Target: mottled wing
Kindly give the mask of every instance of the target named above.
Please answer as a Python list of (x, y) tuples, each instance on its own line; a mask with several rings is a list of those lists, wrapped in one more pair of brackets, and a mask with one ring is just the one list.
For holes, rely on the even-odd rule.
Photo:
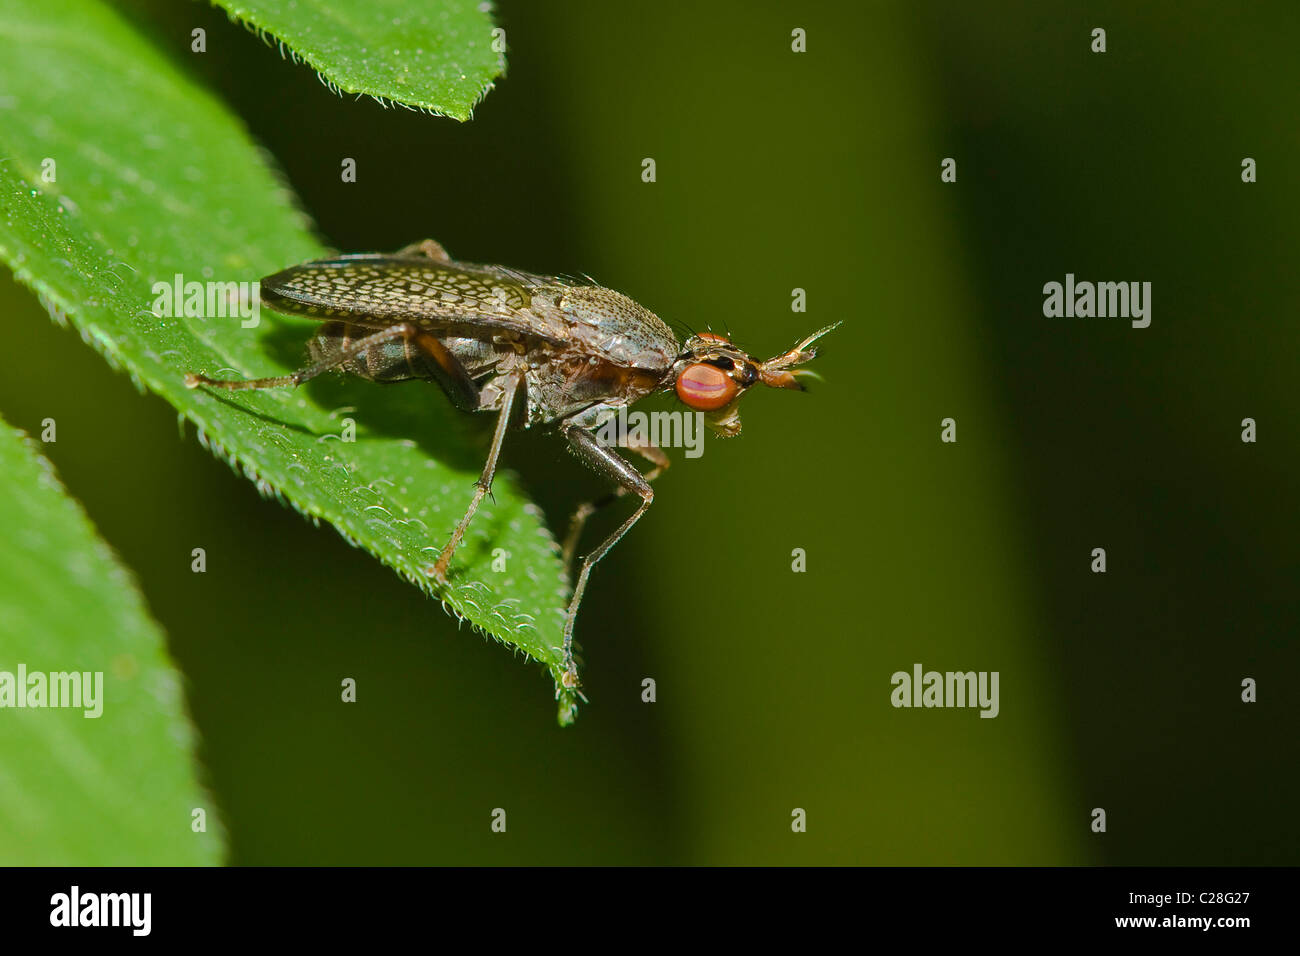
[(279, 311), (322, 320), (338, 319), (380, 328), (405, 320), (438, 334), (481, 338), (510, 333), (558, 342), (555, 333), (527, 311), (532, 298), (529, 289), (547, 284), (549, 279), (498, 267), (436, 261), (424, 256), (364, 254), (335, 257), (294, 266), (261, 280), (262, 302)]

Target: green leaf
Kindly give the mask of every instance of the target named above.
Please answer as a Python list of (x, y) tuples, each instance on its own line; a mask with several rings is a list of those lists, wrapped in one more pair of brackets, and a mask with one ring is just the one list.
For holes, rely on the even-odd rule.
[[(0, 421), (0, 469), (8, 485), (0, 500), (0, 527), (4, 527), (5, 547), (0, 550), (0, 865), (195, 865), (221, 862), (221, 833), (214, 807), (197, 782), (191, 754), (194, 735), (184, 710), (179, 676), (166, 653), (164, 639), (131, 580), (29, 439)], [(54, 707), (52, 673), (77, 674), (75, 706)], [(17, 707), (18, 700), (32, 703), (35, 684), (44, 683), (43, 707)], [(206, 811), (206, 832), (192, 831), (193, 809)]]
[(234, 18), (278, 39), (282, 49), (316, 69), (334, 91), (371, 95), (384, 103), (391, 102), (466, 120), (505, 69), (504, 54), (493, 50), (494, 37), (490, 6), (475, 0), (427, 0), (418, 4), (407, 0), (213, 0)]
[[(437, 389), (423, 382), (385, 389), (363, 381), (317, 380), (301, 388), (216, 394), (183, 386), (187, 370), (253, 376), (284, 374), (301, 365), (313, 324), (264, 314), (256, 327), (244, 329), (239, 318), (159, 317), (153, 284), (211, 280), (256, 283), (262, 276), (325, 253), (244, 130), (219, 101), (178, 72), (110, 8), (93, 0), (18, 0), (10, 5), (0, 37), (9, 118), (0, 127), (0, 255), (58, 317), (68, 316), (91, 344), (200, 428), (200, 439), (272, 495), (313, 519), (322, 519), (432, 595), (428, 569), (470, 499), (491, 427), (473, 433)], [(556, 546), (535, 507), (500, 473), (453, 562), (451, 585), (437, 596), (457, 614), (542, 663), (559, 679), (566, 583)], [(574, 702), (556, 682), (562, 723), (573, 719)], [(340, 441), (344, 417), (355, 420), (356, 442)], [(494, 549), (504, 550), (506, 570), (492, 570)], [(293, 587), (293, 568), (285, 568), (285, 587)]]

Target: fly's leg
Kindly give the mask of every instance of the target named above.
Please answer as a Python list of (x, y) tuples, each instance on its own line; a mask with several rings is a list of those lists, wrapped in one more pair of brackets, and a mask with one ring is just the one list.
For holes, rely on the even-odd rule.
[(592, 469), (616, 482), (624, 493), (636, 493), (642, 500), (636, 511), (597, 548), (585, 557), (574, 587), (574, 592), (566, 616), (563, 638), (564, 687), (573, 690), (580, 686), (572, 649), (575, 618), (592, 568), (622, 538), (647, 510), (653, 501), (654, 493), (649, 481), (628, 462), (609, 448), (602, 446), (590, 432), (576, 426), (569, 426), (564, 433), (576, 455)]
[(433, 239), (426, 239), (403, 248), (396, 253), (397, 256), (408, 256), (413, 257), (422, 256), (438, 262), (451, 262), (451, 257), (442, 245)]
[(412, 324), (403, 323), (395, 325), (359, 339), (347, 347), (314, 364), (289, 375), (245, 380), (216, 380), (201, 374), (190, 372), (185, 375), (186, 388), (196, 388), (201, 385), (234, 390), (296, 386), (314, 378), (325, 372), (349, 362), (374, 347), (397, 339), (418, 340), (428, 335)]
[[(567, 576), (572, 577), (573, 561), (582, 532), (588, 519), (595, 513), (627, 494), (629, 489), (621, 484), (616, 490), (592, 502), (585, 502), (579, 505), (572, 516), (569, 528), (564, 541), (562, 553)], [(671, 461), (667, 454), (657, 446), (646, 443), (642, 445), (628, 444), (627, 448), (638, 453), (652, 463), (653, 467), (642, 475), (647, 483), (652, 482), (671, 465)]]
[(511, 412), (521, 379), (517, 373), (504, 380), (499, 416), (486, 463), (479, 478), (475, 483), (474, 495), (464, 515), (429, 573), (441, 584), (447, 584), (447, 571), (451, 558), (462, 539), (483, 498), (489, 493), (506, 431), (510, 423)]
[[(477, 391), (463, 367), (437, 337), (411, 323), (401, 323), (365, 336), (314, 364), (289, 375), (247, 380), (218, 380), (196, 373), (187, 373), (185, 381), (189, 389), (203, 385), (227, 389), (256, 389), (299, 385), (327, 371), (347, 364), (376, 346), (400, 339), (413, 344), (437, 363), (435, 378), (462, 409), (477, 403)], [(488, 458), (469, 506), (430, 573), (440, 583), (445, 584), (447, 567), (482, 499), (489, 492), (520, 380), (516, 374), (504, 382), (500, 413)], [(441, 247), (429, 240), (415, 248), (435, 259)]]

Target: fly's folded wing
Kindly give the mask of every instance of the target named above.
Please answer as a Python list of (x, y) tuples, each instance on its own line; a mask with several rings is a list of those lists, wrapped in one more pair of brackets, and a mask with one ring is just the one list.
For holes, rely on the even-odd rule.
[(339, 319), (379, 329), (404, 320), (436, 334), (481, 338), (507, 333), (561, 343), (560, 332), (528, 309), (532, 299), (530, 289), (567, 284), (564, 280), (518, 272), (500, 267), (437, 261), (424, 257), (383, 254), (346, 255), (297, 265), (261, 280), (262, 302), (275, 310), (324, 321)]

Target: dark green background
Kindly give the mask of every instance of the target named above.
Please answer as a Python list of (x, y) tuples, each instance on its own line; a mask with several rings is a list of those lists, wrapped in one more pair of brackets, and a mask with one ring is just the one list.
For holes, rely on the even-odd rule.
[[(204, 766), (237, 863), (1295, 863), (1297, 620), (1297, 320), (1297, 9), (1294, 4), (1089, 4), (611, 3), (502, 0), (510, 70), (467, 125), (331, 95), (316, 79), (202, 3), (130, 4), (159, 45), (223, 94), (279, 163), (330, 244), (349, 251), (389, 249), (434, 236), (460, 258), (593, 276), (674, 321), (723, 329), (765, 356), (841, 318), (816, 367), (827, 379), (808, 395), (764, 393), (745, 400), (745, 433), (664, 475), (651, 513), (597, 571), (580, 622), (590, 706), (562, 731), (541, 669), (472, 634), (364, 553), (271, 502), (201, 449), (159, 399), (142, 396), (8, 280), (0, 294), (8, 335), (0, 356), (0, 415), (34, 433), (53, 416), (60, 440), (46, 451), (138, 579), (186, 677)], [(1000, 671), (1001, 716), (890, 707), (890, 674), (919, 662), (928, 669)], [(1082, 279), (1152, 281), (1153, 323), (1042, 317), (1042, 286), (1070, 272)], [(560, 530), (573, 504), (602, 488), (548, 435), (515, 436), (504, 455)], [(342, 677), (359, 680), (359, 703), (338, 703)], [(208, 53), (188, 52), (193, 27), (208, 28)], [(958, 420), (958, 444), (939, 443), (943, 417)], [(1109, 572), (1089, 573), (1092, 548), (1107, 548)], [(958, 183), (940, 183), (941, 158), (957, 158)], [(190, 573), (191, 548), (207, 548), (208, 573)], [(1245, 676), (1259, 680), (1259, 703), (1239, 701)], [(808, 290), (808, 314), (790, 313), (793, 287)], [(1257, 419), (1259, 443), (1240, 442), (1240, 420)], [(341, 158), (357, 159), (359, 182), (340, 182)], [(808, 53), (790, 52), (791, 28), (807, 29)], [(1244, 156), (1258, 160), (1259, 183), (1240, 182)], [(1091, 808), (1107, 809), (1108, 833), (1090, 832)], [(790, 833), (792, 808), (807, 809), (808, 833)], [(508, 833), (489, 832), (494, 807), (508, 811)], [(1108, 30), (1108, 52), (1089, 52), (1095, 26)], [(658, 182), (640, 181), (642, 158), (657, 160)], [(808, 572), (791, 573), (794, 547), (807, 549)], [(645, 676), (657, 680), (658, 702), (640, 701)], [(353, 382), (354, 405), (376, 386)]]

